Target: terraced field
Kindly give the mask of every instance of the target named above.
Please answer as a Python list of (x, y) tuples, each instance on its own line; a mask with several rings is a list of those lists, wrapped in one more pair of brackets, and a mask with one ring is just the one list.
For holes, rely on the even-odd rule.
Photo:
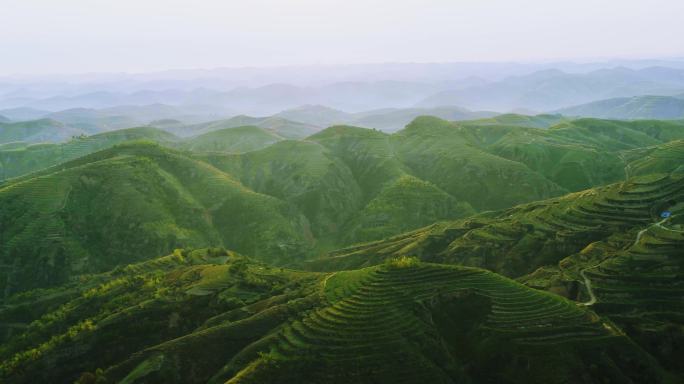
[[(279, 333), (269, 353), (235, 376), (229, 383), (257, 382), (262, 375), (281, 378), (275, 382), (294, 380), (299, 371), (300, 379), (306, 382), (442, 382), (471, 379), (480, 382), (504, 380), (517, 381), (506, 374), (516, 369), (507, 363), (494, 372), (487, 372), (486, 368), (491, 359), (515, 353), (515, 359), (521, 359), (534, 366), (531, 371), (540, 372), (544, 364), (560, 364), (540, 374), (529, 374), (527, 382), (559, 382), (563, 370), (582, 369), (582, 358), (559, 363), (554, 357), (543, 358), (541, 351), (553, 351), (559, 356), (571, 350), (578, 355), (589, 354), (597, 345), (621, 344), (624, 338), (618, 329), (592, 312), (556, 295), (533, 290), (493, 273), (477, 269), (415, 263), (405, 259), (391, 264), (354, 271), (333, 273), (324, 283), (324, 293), (329, 305), (312, 311), (308, 315), (285, 326)], [(462, 370), (461, 364), (471, 365), (467, 370)], [(613, 356), (615, 364), (620, 364), (620, 358)]]
[[(484, 267), (512, 277), (519, 277), (546, 265), (555, 265), (567, 256), (573, 255), (592, 243), (619, 234), (642, 228), (657, 221), (658, 214), (666, 208), (669, 201), (681, 201), (684, 179), (678, 174), (656, 174), (632, 178), (626, 182), (567, 195), (563, 197), (519, 206), (499, 212), (478, 215), (462, 220), (437, 224), (378, 242), (372, 242), (337, 251), (325, 258), (311, 263), (310, 268), (323, 270), (350, 269), (381, 263), (385, 258), (413, 254), (427, 261)], [(634, 238), (615, 238), (625, 247), (629, 244)]]

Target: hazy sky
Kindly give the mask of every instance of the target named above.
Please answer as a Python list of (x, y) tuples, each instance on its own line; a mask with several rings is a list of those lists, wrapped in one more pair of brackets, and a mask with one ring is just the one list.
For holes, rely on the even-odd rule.
[(496, 61), (530, 61), (542, 59), (571, 59), (684, 56), (684, 0), (260, 0), (0, 0), (0, 75), (14, 73), (53, 73), (119, 71), (149, 71), (178, 68), (202, 68), (293, 64), (395, 62)]

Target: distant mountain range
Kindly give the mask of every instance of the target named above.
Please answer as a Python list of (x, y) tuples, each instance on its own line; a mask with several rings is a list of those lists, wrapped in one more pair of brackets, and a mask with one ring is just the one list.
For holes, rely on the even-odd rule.
[(517, 108), (526, 108), (543, 111), (558, 109), (574, 105), (615, 97), (628, 97), (648, 94), (671, 95), (681, 94), (684, 89), (684, 70), (660, 67), (653, 67), (637, 70), (623, 68), (603, 69), (583, 74), (572, 74), (555, 69), (537, 72), (528, 75), (512, 77), (499, 81), (458, 90), (448, 90), (439, 92), (424, 99), (418, 105), (424, 107), (432, 107), (446, 105), (459, 105), (467, 108), (505, 111)]
[(41, 119), (37, 120), (24, 122), (8, 122), (6, 123), (0, 122), (0, 144), (9, 142), (20, 141), (32, 143), (47, 142), (59, 142), (68, 139), (73, 136), (82, 134), (83, 131), (52, 119)]
[(560, 109), (554, 112), (569, 116), (579, 116), (612, 119), (684, 119), (684, 98), (680, 97), (660, 96), (640, 96), (625, 98), (615, 98), (597, 101), (567, 108)]
[(340, 124), (352, 125), (392, 132), (402, 129), (417, 117), (426, 115), (438, 117), (447, 120), (469, 120), (496, 116), (498, 113), (485, 111), (471, 111), (461, 107), (449, 106), (430, 108), (390, 108), (354, 113), (349, 113), (320, 105), (307, 105), (279, 112), (275, 115), (289, 119), (323, 127)]
[[(141, 106), (163, 104), (179, 108), (186, 114), (197, 115), (232, 116), (242, 114), (265, 116), (304, 105), (321, 105), (354, 113), (370, 110), (458, 106), (473, 110), (508, 112), (520, 109), (539, 111), (549, 111), (603, 99), (644, 95), (676, 95), (684, 93), (684, 67), (673, 64), (669, 67), (659, 66), (631, 68), (623, 67), (584, 67), (593, 71), (577, 71), (577, 67), (568, 66), (546, 67), (539, 71), (519, 70), (502, 72), (507, 76), (473, 77), (476, 71), (448, 72), (458, 67), (436, 66), (444, 73), (434, 75), (408, 76), (399, 70), (361, 80), (352, 75), (335, 77), (327, 83), (305, 83), (298, 76), (284, 82), (287, 77), (265, 76), (259, 83), (241, 82), (229, 85), (215, 79), (214, 83), (173, 80), (173, 76), (184, 76), (183, 72), (167, 75), (171, 78), (161, 82), (135, 80), (126, 86), (103, 82), (78, 86), (55, 85), (42, 92), (34, 91), (31, 84), (20, 82), (0, 85), (0, 109), (28, 108), (55, 112), (75, 108), (104, 109), (124, 105)], [(271, 78), (271, 83), (262, 83)]]

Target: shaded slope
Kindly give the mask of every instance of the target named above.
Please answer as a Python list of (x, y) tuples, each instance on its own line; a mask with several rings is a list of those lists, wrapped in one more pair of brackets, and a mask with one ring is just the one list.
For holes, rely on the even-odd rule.
[(468, 216), (476, 212), (467, 202), (460, 202), (455, 198), (430, 183), (411, 176), (405, 175), (386, 185), (345, 227), (349, 228), (345, 231), (349, 243), (373, 240), (387, 237), (391, 235), (426, 225), (438, 220)]
[(351, 217), (361, 206), (361, 191), (349, 168), (339, 159), (334, 156), (324, 147), (314, 142), (306, 141), (287, 141), (279, 142), (264, 149), (237, 156), (225, 156), (209, 155), (202, 158), (240, 179), (245, 185), (258, 192), (273, 196), (291, 203), (307, 216), (312, 224), (312, 231), (318, 237), (326, 237), (339, 232), (339, 227)]

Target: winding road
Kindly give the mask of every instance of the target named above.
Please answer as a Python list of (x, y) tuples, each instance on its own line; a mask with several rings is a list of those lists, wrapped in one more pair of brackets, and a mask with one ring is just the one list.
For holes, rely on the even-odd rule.
[[(589, 306), (593, 305), (598, 301), (593, 291), (592, 286), (590, 279), (586, 276), (585, 272), (591, 269), (598, 267), (603, 261), (602, 261), (592, 266), (587, 268), (580, 271), (580, 275), (583, 279), (584, 283), (590, 298), (588, 302), (579, 303), (579, 305), (585, 306)], [(639, 242), (644, 233), (646, 233), (652, 226), (656, 226), (669, 231), (678, 232), (684, 233), (684, 231), (675, 230), (662, 226), (670, 218), (666, 218), (656, 223), (655, 223), (648, 227), (639, 231), (633, 244), (632, 243), (632, 247), (636, 246)]]

